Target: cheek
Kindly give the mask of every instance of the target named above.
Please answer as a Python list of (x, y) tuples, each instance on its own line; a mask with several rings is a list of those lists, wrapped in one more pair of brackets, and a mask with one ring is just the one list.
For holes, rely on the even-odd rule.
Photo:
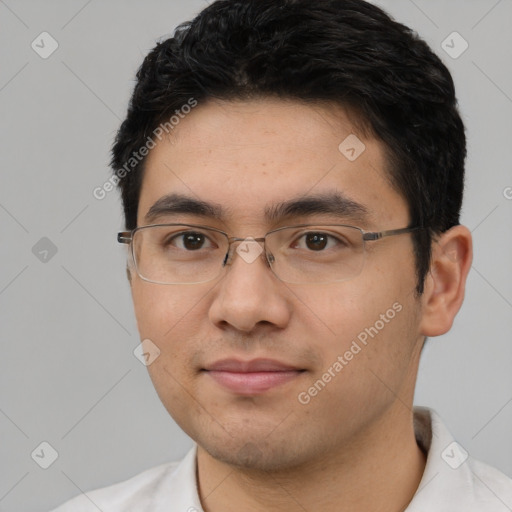
[[(148, 283), (139, 280), (133, 282), (132, 295), (139, 333), (141, 340), (149, 339), (160, 349), (160, 354), (147, 368), (156, 391), (169, 413), (181, 424), (185, 420), (181, 417), (183, 411), (192, 411), (199, 416), (200, 410), (195, 411), (196, 404), (188, 397), (194, 393), (195, 378), (194, 369), (191, 363), (192, 357), (197, 348), (198, 332), (201, 324), (197, 319), (201, 312), (201, 298), (205, 296), (189, 289), (181, 289)], [(182, 389), (187, 389), (188, 393), (184, 393)]]
[(321, 351), (324, 370), (332, 365), (340, 355), (349, 362), (350, 366), (362, 369), (371, 368), (377, 371), (391, 372), (402, 364), (408, 365), (414, 348), (417, 335), (417, 304), (413, 296), (415, 286), (414, 271), (400, 276), (393, 275), (388, 267), (360, 277), (350, 282), (340, 283), (318, 290), (309, 289), (303, 292), (303, 303), (315, 311), (315, 325), (309, 323), (310, 335), (321, 332), (326, 334), (313, 337), (324, 341), (316, 346)]
[(331, 410), (334, 404), (337, 404), (341, 421), (346, 411), (357, 411), (364, 416), (372, 414), (372, 409), (378, 407), (387, 407), (395, 397), (394, 393), (400, 393), (410, 382), (410, 372), (415, 366), (418, 353), (417, 332), (417, 314), (415, 304), (395, 293), (377, 295), (373, 294), (368, 298), (354, 294), (348, 298), (343, 294), (331, 294), (331, 301), (323, 301), (325, 317), (329, 316), (330, 322), (329, 326), (336, 335), (330, 334), (318, 348), (322, 353), (322, 365), (312, 376), (310, 386), (323, 388), (322, 382), (328, 383), (315, 400), (314, 408)]
[(149, 283), (137, 279), (132, 286), (132, 296), (137, 324), (141, 339), (148, 338), (165, 340), (170, 337), (173, 332), (178, 332), (183, 328), (181, 324), (188, 324), (187, 319), (193, 317), (201, 308), (201, 295), (198, 291), (176, 286), (167, 286)]
[(393, 302), (381, 289), (368, 291), (372, 289), (361, 285), (356, 281), (334, 284), (327, 287), (307, 290), (302, 294), (302, 302), (306, 308), (310, 309), (315, 313), (314, 317), (317, 321), (317, 327), (310, 326), (325, 331), (325, 347), (330, 347), (340, 350), (353, 339), (366, 327), (373, 324), (379, 317), (381, 310), (391, 306)]
[(209, 288), (199, 289), (197, 285), (193, 287), (179, 286), (167, 286), (148, 283), (139, 280), (133, 284), (132, 295), (140, 340), (149, 339), (160, 349), (160, 354), (153, 364), (147, 367), (154, 382), (167, 382), (173, 389), (173, 376), (181, 383), (192, 380), (193, 374), (191, 362), (194, 356), (204, 343), (203, 333), (207, 316), (207, 304)]

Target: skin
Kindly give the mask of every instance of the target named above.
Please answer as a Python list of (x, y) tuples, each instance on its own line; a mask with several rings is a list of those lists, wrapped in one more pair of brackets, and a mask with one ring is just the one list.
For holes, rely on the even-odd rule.
[[(467, 229), (457, 225), (435, 241), (431, 268), (422, 297), (415, 296), (416, 278), (411, 235), (401, 235), (370, 243), (362, 274), (349, 281), (318, 285), (283, 284), (271, 271), (262, 257), (249, 264), (235, 254), (231, 265), (213, 282), (191, 285), (161, 285), (145, 282), (131, 271), (131, 290), (141, 339), (150, 338), (162, 352), (147, 369), (165, 407), (182, 429), (198, 443), (198, 471), (199, 492), (205, 511), (321, 510), (326, 511), (353, 510), (394, 511), (404, 509), (415, 493), (424, 469), (425, 457), (415, 442), (412, 419), (412, 402), (421, 349), (425, 336), (437, 336), (449, 330), (463, 299), (465, 281), (472, 259), (471, 236)], [(409, 222), (407, 203), (388, 181), (382, 143), (359, 132), (349, 113), (339, 106), (306, 104), (283, 100), (261, 99), (242, 102), (210, 102), (197, 106), (177, 127), (170, 138), (161, 140), (148, 156), (140, 197), (137, 225), (145, 225), (144, 217), (153, 203), (165, 194), (177, 192), (230, 207), (230, 215), (221, 221), (186, 215), (163, 217), (158, 222), (183, 222), (212, 225), (238, 237), (260, 237), (278, 225), (269, 225), (262, 219), (265, 206), (315, 192), (338, 190), (371, 212), (363, 229), (374, 231), (406, 227)], [(304, 370), (292, 380), (257, 396), (240, 396), (219, 385), (203, 369), (210, 363), (229, 357), (248, 360), (260, 357), (272, 358)], [(299, 392), (307, 391), (350, 346), (357, 335), (372, 325), (396, 302), (403, 308), (307, 405), (298, 401)], [(337, 146), (352, 132), (366, 144), (366, 149), (353, 163), (340, 153)], [(326, 214), (293, 222), (352, 223)]]

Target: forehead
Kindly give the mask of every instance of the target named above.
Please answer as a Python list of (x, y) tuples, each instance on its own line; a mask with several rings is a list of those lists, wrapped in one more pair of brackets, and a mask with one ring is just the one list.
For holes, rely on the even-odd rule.
[(287, 209), (282, 205), (299, 199), (336, 197), (352, 207), (344, 210), (364, 214), (368, 227), (392, 221), (395, 216), (407, 218), (405, 202), (388, 181), (383, 147), (380, 142), (361, 133), (350, 114), (342, 107), (331, 105), (315, 105), (281, 100), (263, 99), (243, 102), (209, 102), (199, 106), (182, 118), (169, 137), (163, 138), (151, 151), (146, 160), (138, 213), (138, 226), (147, 223), (145, 217), (156, 202), (165, 203), (165, 197), (175, 194), (216, 206), (209, 213), (227, 225), (234, 224), (271, 225), (277, 218), (271, 213)]

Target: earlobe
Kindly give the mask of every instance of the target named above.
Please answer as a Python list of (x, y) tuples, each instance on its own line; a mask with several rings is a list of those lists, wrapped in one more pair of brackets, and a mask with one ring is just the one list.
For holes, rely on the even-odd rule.
[(431, 268), (425, 282), (425, 289), (422, 299), (422, 317), (420, 327), (420, 333), (427, 337), (438, 336), (447, 332), (452, 326), (454, 319), (462, 304), (464, 297), (466, 279), (472, 263), (472, 239), (471, 234), (465, 226), (458, 225), (445, 232), (433, 243), (432, 250)]

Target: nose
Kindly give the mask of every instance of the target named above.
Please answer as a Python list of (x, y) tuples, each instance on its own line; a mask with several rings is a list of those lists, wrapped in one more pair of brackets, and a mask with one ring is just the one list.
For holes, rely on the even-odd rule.
[(225, 259), (226, 268), (218, 285), (214, 289), (214, 295), (209, 312), (210, 321), (220, 328), (230, 326), (235, 329), (246, 333), (251, 332), (263, 325), (271, 325), (277, 328), (284, 328), (289, 321), (291, 314), (291, 304), (286, 294), (287, 288), (273, 273), (271, 269), (262, 246), (262, 239), (247, 238), (234, 240)]

